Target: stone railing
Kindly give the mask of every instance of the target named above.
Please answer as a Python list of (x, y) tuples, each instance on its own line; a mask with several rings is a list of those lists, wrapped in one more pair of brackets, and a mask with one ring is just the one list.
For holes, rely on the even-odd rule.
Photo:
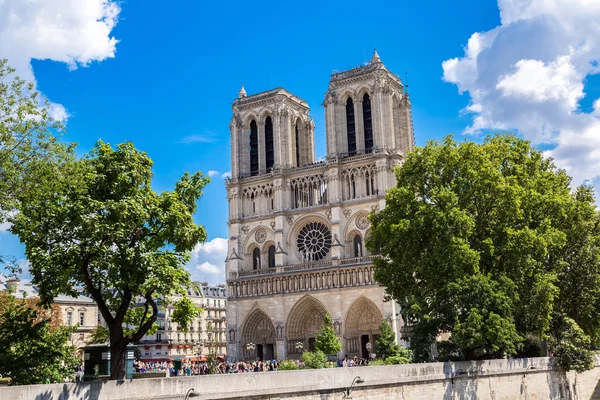
[(283, 266), (271, 268), (267, 268), (229, 273), (229, 279), (251, 278), (251, 277), (277, 274), (294, 272), (307, 270), (311, 270), (331, 267), (346, 266), (357, 264), (371, 264), (374, 257), (370, 255), (361, 257), (347, 258), (336, 260), (328, 260), (297, 264)]
[(302, 265), (296, 266), (300, 268), (280, 274), (264, 275), (256, 275), (249, 278), (228, 280), (228, 299), (300, 292), (372, 285), (378, 284), (374, 278), (374, 268), (370, 262), (365, 261), (364, 263), (342, 264), (326, 267), (301, 269)]

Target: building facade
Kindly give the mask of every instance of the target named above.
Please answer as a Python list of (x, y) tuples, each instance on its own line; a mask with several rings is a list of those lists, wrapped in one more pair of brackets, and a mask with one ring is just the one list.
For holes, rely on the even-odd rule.
[[(197, 289), (189, 289), (186, 295), (193, 303), (204, 310), (191, 325), (189, 331), (185, 332), (175, 323), (170, 319), (174, 310), (173, 306), (160, 307), (157, 322), (159, 328), (153, 335), (147, 335), (139, 342), (140, 358), (145, 361), (151, 361), (179, 359), (202, 360), (211, 353), (221, 357), (226, 355), (226, 305), (227, 301), (225, 285), (210, 286), (205, 282), (196, 284)], [(181, 296), (172, 297), (173, 303), (179, 300)]]
[(311, 349), (325, 314), (330, 314), (335, 329), (343, 344), (342, 354), (367, 356), (367, 343), (374, 343), (382, 320), (387, 319), (399, 336), (403, 324), (396, 304), (384, 300), (384, 291), (373, 278), (372, 256), (363, 245), (369, 232), (368, 213), (383, 208), (385, 191), (396, 184), (393, 170), (414, 145), (410, 100), (400, 78), (388, 71), (375, 51), (369, 64), (347, 71), (332, 74), (323, 105), (325, 109), (327, 158), (323, 161), (315, 162), (314, 124), (305, 101), (281, 88), (248, 96), (243, 87), (233, 104), (233, 116), (230, 124), (232, 177), (226, 184), (229, 204), (229, 235), (226, 265), (228, 292), (227, 314), (228, 354), (233, 359), (298, 358), (302, 350)]

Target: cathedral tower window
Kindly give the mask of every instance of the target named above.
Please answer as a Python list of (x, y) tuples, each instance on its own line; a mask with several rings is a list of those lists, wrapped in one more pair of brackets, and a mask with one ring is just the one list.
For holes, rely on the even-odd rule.
[(271, 171), (274, 165), (274, 150), (273, 129), (273, 125), (272, 120), (270, 116), (268, 116), (265, 121), (265, 142), (266, 150), (265, 154), (266, 158), (266, 167), (267, 173)]
[(356, 132), (355, 125), (354, 104), (352, 98), (348, 98), (346, 105), (346, 113), (347, 131), (348, 153), (351, 156), (356, 154)]
[(274, 268), (275, 266), (275, 253), (276, 249), (274, 245), (270, 245), (268, 249), (268, 267), (270, 268)]
[(362, 239), (360, 235), (356, 234), (353, 241), (354, 257), (362, 257), (363, 252), (362, 247)]
[(250, 130), (249, 134), (250, 138), (250, 170), (251, 176), (258, 175), (259, 169), (258, 144), (258, 129), (256, 121), (252, 120), (250, 124)]
[(300, 165), (300, 149), (299, 136), (299, 132), (298, 123), (296, 123), (295, 130), (295, 135), (296, 155), (296, 166), (299, 167)]
[(252, 256), (253, 270), (256, 270), (261, 268), (261, 257), (260, 250), (259, 248), (255, 248), (253, 251)]
[(365, 147), (365, 153), (371, 153), (373, 146), (373, 140), (372, 119), (371, 104), (370, 97), (366, 92), (363, 97), (363, 101), (362, 105), (363, 109), (364, 133)]

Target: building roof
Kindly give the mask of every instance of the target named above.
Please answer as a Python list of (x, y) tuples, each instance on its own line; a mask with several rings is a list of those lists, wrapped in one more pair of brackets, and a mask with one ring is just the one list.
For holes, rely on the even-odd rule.
[(242, 89), (238, 95), (239, 97), (234, 100), (234, 106), (238, 106), (251, 103), (258, 101), (277, 98), (286, 98), (308, 109), (308, 103), (304, 100), (283, 88), (279, 87), (265, 91), (250, 95), (247, 95), (245, 90), (242, 86)]
[[(0, 282), (0, 291), (12, 291), (17, 298), (26, 298), (39, 297), (39, 292), (38, 287), (29, 282), (24, 283), (17, 279), (9, 279), (5, 282)], [(54, 303), (71, 303), (94, 304), (94, 301), (90, 298), (81, 294), (75, 297), (69, 296), (64, 294), (60, 294), (54, 298)], [(15, 289), (13, 292), (13, 286)]]

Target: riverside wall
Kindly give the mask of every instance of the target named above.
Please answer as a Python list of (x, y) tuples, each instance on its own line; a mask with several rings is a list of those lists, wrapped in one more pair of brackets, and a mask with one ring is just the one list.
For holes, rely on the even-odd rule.
[(506, 360), (491, 360), (476, 362), (433, 363), (402, 365), (341, 368), (185, 377), (139, 379), (128, 381), (88, 382), (73, 384), (55, 384), (8, 387), (0, 388), (0, 400), (183, 400), (189, 389), (194, 388), (200, 399), (339, 400), (357, 375), (365, 381), (353, 389), (350, 398), (355, 399), (563, 399), (568, 400), (598, 398), (594, 393), (600, 377), (600, 359), (594, 369), (583, 373), (565, 372), (556, 367), (550, 358), (527, 358)]

